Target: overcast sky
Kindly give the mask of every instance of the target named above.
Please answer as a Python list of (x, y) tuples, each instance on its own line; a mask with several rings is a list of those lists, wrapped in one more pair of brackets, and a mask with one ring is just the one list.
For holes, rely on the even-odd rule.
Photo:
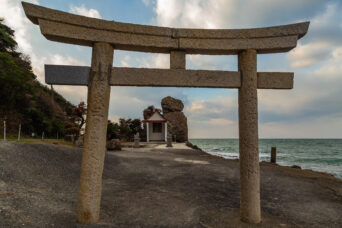
[[(176, 27), (199, 28), (245, 28), (270, 26), (288, 24), (305, 21), (311, 21), (308, 34), (299, 41), (297, 48), (287, 53), (258, 55), (258, 71), (295, 71), (294, 90), (258, 90), (259, 126), (259, 137), (264, 138), (342, 138), (342, 1), (336, 0), (198, 0), (136, 0), (132, 1), (122, 0), (30, 0), (29, 2), (72, 13), (109, 20), (140, 24)], [(188, 118), (189, 138), (234, 138), (238, 137), (237, 89), (158, 88), (112, 87), (109, 118), (115, 121), (120, 117), (127, 118), (142, 118), (142, 110), (150, 104), (160, 108), (160, 100), (168, 95), (181, 99), (185, 105), (185, 113)], [(6, 18), (4, 22), (16, 30), (16, 39), (19, 44), (20, 50), (31, 57), (33, 68), (40, 81), (44, 84), (44, 64), (90, 65), (91, 55), (91, 48), (53, 42), (45, 39), (41, 34), (38, 26), (32, 24), (24, 14), (19, 0), (0, 0), (0, 17)], [(169, 68), (169, 56), (162, 54), (151, 54), (121, 51), (114, 51), (114, 66), (133, 67)], [(187, 55), (187, 69), (196, 69), (237, 70), (237, 56), (209, 56)], [(87, 87), (56, 86), (56, 90), (74, 104), (86, 100)]]

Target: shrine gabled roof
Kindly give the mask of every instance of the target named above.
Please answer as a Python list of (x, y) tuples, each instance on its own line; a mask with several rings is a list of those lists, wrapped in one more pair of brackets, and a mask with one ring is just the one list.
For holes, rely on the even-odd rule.
[(298, 40), (306, 34), (309, 26), (309, 22), (286, 25), (261, 28), (241, 29), (194, 29), (174, 28), (132, 24), (85, 17), (47, 8), (29, 3), (22, 2), (27, 17), (34, 23), (40, 26), (42, 34), (49, 40), (68, 43), (88, 46), (92, 46), (94, 42), (106, 42), (115, 45), (115, 49), (164, 53), (170, 53), (171, 50), (180, 50), (184, 51), (188, 54), (235, 54), (246, 49), (255, 49), (259, 53), (270, 53), (285, 52), (290, 50), (296, 46)]
[[(143, 120), (143, 122), (154, 122), (156, 123), (167, 122), (167, 120), (161, 113), (159, 109), (155, 109), (155, 110), (148, 118)], [(158, 120), (156, 120), (152, 119), (152, 117), (156, 114), (158, 115), (162, 118)]]

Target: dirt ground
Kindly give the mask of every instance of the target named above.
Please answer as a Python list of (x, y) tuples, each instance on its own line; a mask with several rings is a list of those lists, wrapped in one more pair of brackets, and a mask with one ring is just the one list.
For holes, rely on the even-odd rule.
[(101, 209), (101, 222), (97, 225), (77, 225), (76, 220), (77, 196), (79, 180), (82, 149), (58, 145), (0, 142), (0, 227), (342, 227), (342, 181), (327, 174), (274, 165), (267, 163), (261, 163), (261, 190), (262, 224), (251, 226), (239, 221), (239, 168), (237, 160), (227, 160), (209, 155), (197, 150), (182, 148), (166, 149), (160, 146), (138, 149), (124, 148), (124, 151), (107, 152), (103, 177), (103, 191)]

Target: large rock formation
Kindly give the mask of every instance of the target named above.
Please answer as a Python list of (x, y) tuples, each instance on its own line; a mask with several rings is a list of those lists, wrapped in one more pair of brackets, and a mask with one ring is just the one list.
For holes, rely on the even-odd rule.
[(164, 114), (166, 113), (173, 112), (181, 112), (183, 110), (184, 106), (181, 100), (168, 96), (168, 97), (163, 98), (161, 102), (162, 109)]
[(181, 100), (173, 98), (169, 96), (162, 99), (161, 104), (163, 112), (163, 116), (168, 120), (168, 133), (173, 135), (173, 139), (174, 139), (178, 142), (184, 142), (188, 140), (188, 134), (187, 119), (183, 112), (182, 111), (184, 107), (184, 106)]

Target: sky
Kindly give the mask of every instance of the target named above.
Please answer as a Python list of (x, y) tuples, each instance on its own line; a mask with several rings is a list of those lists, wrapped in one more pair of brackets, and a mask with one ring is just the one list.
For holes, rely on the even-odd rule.
[[(122, 22), (150, 25), (186, 28), (222, 29), (263, 27), (289, 24), (306, 21), (311, 21), (308, 33), (299, 41), (296, 48), (287, 53), (258, 55), (258, 71), (295, 72), (294, 90), (258, 90), (259, 138), (342, 138), (342, 1), (338, 0), (169, 0), (29, 0), (26, 1), (50, 8), (81, 15)], [(189, 138), (238, 138), (238, 116), (237, 89), (163, 88), (137, 87), (111, 87), (109, 119), (116, 121), (120, 118), (142, 118), (142, 110), (151, 104), (159, 108), (161, 99), (166, 96), (172, 96), (182, 100), (185, 105), (184, 112), (188, 119)], [(41, 34), (38, 26), (33, 24), (26, 18), (19, 0), (0, 0), (0, 17), (5, 18), (5, 23), (14, 29), (20, 51), (30, 56), (34, 73), (38, 76), (38, 80), (44, 83), (44, 64), (81, 65), (90, 66), (91, 56), (91, 48), (49, 41)], [(132, 52), (115, 50), (113, 66), (125, 67), (169, 68), (169, 55)], [(187, 55), (186, 69), (226, 70), (237, 71), (237, 55), (221, 56)], [(73, 86), (53, 86), (59, 93), (74, 104), (87, 100), (87, 87)]]

